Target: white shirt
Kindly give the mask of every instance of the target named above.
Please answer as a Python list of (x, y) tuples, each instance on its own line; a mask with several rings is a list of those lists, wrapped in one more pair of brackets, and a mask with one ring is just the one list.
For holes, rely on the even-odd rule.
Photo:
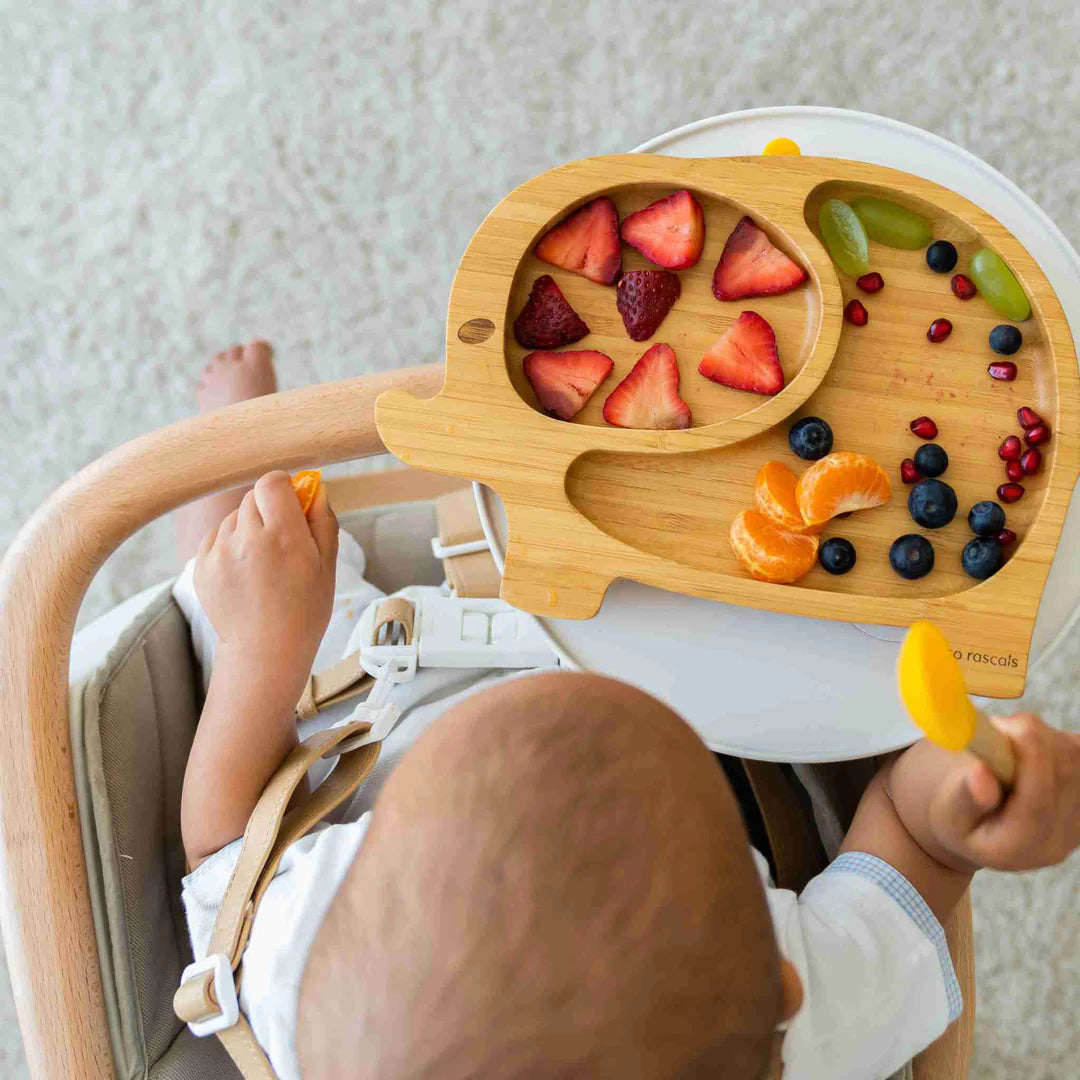
[[(766, 859), (754, 851), (781, 953), (795, 965), (803, 985), (804, 1000), (783, 1041), (784, 1080), (882, 1080), (935, 1039), (961, 1013), (962, 1001), (942, 928), (913, 886), (891, 866), (865, 853), (844, 853), (799, 894), (771, 887)], [(418, 734), (457, 701), (508, 676), (505, 672), (421, 668), (414, 680), (394, 688), (394, 699), (403, 715), (383, 746), (378, 764), (349, 805), (341, 823), (321, 826), (289, 848), (260, 904), (244, 957), (240, 1004), (280, 1080), (299, 1080), (295, 1033), (301, 976), (318, 928), (366, 833), (372, 804), (386, 776)], [(237, 840), (209, 858), (183, 880), (183, 899), (194, 956), (202, 959), (242, 841)], [(317, 666), (336, 660), (365, 604), (382, 594), (362, 580), (363, 553), (343, 532), (338, 571), (339, 594)], [(173, 590), (192, 626), (193, 644), (208, 679), (215, 636), (193, 590), (190, 564)], [(348, 705), (325, 711), (313, 723), (322, 728), (348, 714)]]

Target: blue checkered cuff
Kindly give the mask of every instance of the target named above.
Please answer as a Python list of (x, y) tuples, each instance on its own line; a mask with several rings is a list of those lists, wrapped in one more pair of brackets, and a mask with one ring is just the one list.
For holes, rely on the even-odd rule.
[(895, 901), (930, 941), (937, 953), (945, 986), (950, 1024), (961, 1014), (963, 1006), (962, 995), (949, 952), (943, 928), (913, 885), (897, 870), (877, 857), (861, 852), (845, 852), (829, 865), (824, 873), (852, 873), (873, 882)]

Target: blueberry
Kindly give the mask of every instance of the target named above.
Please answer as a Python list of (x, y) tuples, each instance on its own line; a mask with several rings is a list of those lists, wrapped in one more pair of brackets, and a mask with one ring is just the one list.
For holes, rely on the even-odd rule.
[(825, 541), (819, 550), (819, 561), (823, 568), (831, 574), (840, 575), (849, 572), (854, 566), (856, 562), (856, 550), (853, 544), (845, 538), (834, 537)]
[(928, 266), (937, 273), (950, 273), (957, 263), (957, 250), (953, 244), (944, 240), (939, 240), (931, 244), (926, 252), (926, 261)]
[(1005, 527), (1006, 519), (1005, 510), (997, 503), (990, 500), (984, 500), (974, 505), (969, 512), (968, 521), (971, 530), (979, 536), (995, 536)]
[(913, 486), (908, 499), (908, 510), (915, 522), (925, 528), (936, 529), (948, 525), (954, 518), (958, 504), (954, 489), (948, 484), (937, 479), (923, 479)]
[(889, 554), (890, 563), (895, 572), (906, 579), (913, 580), (923, 577), (932, 570), (934, 563), (934, 550), (932, 544), (923, 536), (916, 534), (906, 534), (896, 539), (891, 546)]
[(961, 556), (961, 563), (965, 572), (975, 579), (983, 580), (993, 575), (1002, 566), (1002, 547), (999, 541), (993, 537), (977, 536), (968, 542), (963, 549)]
[(1002, 324), (993, 328), (989, 336), (989, 343), (992, 350), (996, 353), (1003, 355), (1013, 355), (1019, 350), (1022, 344), (1022, 335), (1018, 327), (1006, 324)]
[(821, 459), (831, 451), (833, 444), (833, 434), (831, 428), (823, 419), (816, 417), (806, 417), (796, 422), (789, 431), (789, 445), (793, 452), (801, 458), (813, 461)]
[(937, 444), (929, 443), (921, 446), (915, 451), (914, 460), (916, 467), (922, 476), (931, 478), (939, 476), (945, 472), (948, 467), (949, 459), (945, 450)]

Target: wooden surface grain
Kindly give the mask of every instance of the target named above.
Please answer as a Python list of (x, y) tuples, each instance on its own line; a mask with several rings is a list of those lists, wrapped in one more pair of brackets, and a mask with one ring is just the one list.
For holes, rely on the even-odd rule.
[[(587, 619), (596, 613), (612, 580), (625, 577), (670, 590), (776, 611), (856, 622), (902, 625), (927, 617), (940, 624), (958, 654), (973, 693), (1017, 697), (1023, 690), (1033, 621), (1080, 467), (1080, 387), (1072, 338), (1057, 297), (1034, 260), (1000, 223), (952, 191), (908, 174), (857, 162), (809, 158), (686, 159), (635, 155), (585, 159), (530, 179), (495, 208), (471, 242), (454, 281), (447, 324), (447, 382), (440, 396), (422, 404), (394, 392), (377, 402), (378, 427), (391, 451), (411, 465), (480, 480), (495, 489), (506, 507), (509, 529), (502, 597), (539, 615)], [(727, 537), (733, 516), (752, 505), (756, 470), (770, 458), (804, 469), (787, 445), (789, 423), (803, 415), (821, 415), (834, 427), (835, 448), (866, 453), (883, 464), (895, 483), (890, 504), (833, 522), (825, 535), (844, 535), (856, 545), (860, 558), (852, 573), (834, 578), (817, 566), (796, 586), (753, 581), (733, 556)], [(538, 236), (577, 205), (606, 192), (623, 215), (680, 186), (693, 189), (706, 210), (706, 249), (699, 265), (680, 274), (683, 294), (649, 343), (630, 342), (615, 306), (615, 290), (540, 262), (531, 253)], [(871, 264), (887, 280), (883, 292), (867, 296), (836, 270), (817, 236), (817, 209), (825, 198), (875, 193), (907, 205), (932, 220), (935, 235), (957, 245), (962, 271), (976, 248), (988, 244), (1005, 258), (1032, 301), (1015, 383), (994, 382), (987, 373), (989, 329), (1003, 321), (981, 297), (961, 302), (918, 252), (871, 245)], [(523, 350), (513, 339), (512, 323), (540, 273), (550, 273), (592, 332), (570, 348), (598, 349), (613, 357), (616, 369), (573, 423), (544, 416), (520, 369)], [(980, 584), (961, 571), (960, 551), (971, 536), (965, 517), (973, 502), (993, 497), (1006, 476), (996, 450), (1005, 435), (1019, 433), (1016, 408), (1034, 406), (1054, 430), (1039, 474), (1025, 479), (1026, 496), (1006, 510), (1020, 541), (999, 574)], [(679, 355), (682, 394), (694, 411), (694, 427), (679, 431), (623, 430), (602, 423), (603, 400), (652, 341), (666, 341)], [(721, 303), (711, 297), (710, 278), (729, 231), (746, 212), (810, 272), (810, 282), (785, 296)], [(695, 370), (705, 348), (744, 309), (756, 310), (774, 324), (788, 385), (771, 399), (708, 383)], [(934, 416), (951, 463), (943, 479), (956, 489), (960, 512), (946, 529), (922, 531), (909, 516), (898, 464), (921, 445), (907, 425), (922, 413)], [(935, 571), (915, 583), (899, 578), (887, 563), (891, 540), (908, 532), (924, 532), (936, 548)], [(858, 295), (871, 314), (864, 328), (843, 322), (843, 304)], [(942, 315), (953, 321), (953, 334), (940, 345), (926, 340), (928, 323)], [(497, 330), (483, 341), (460, 329), (489, 319)], [(626, 269), (649, 265), (624, 246)]]
[(57, 490), (27, 522), (0, 564), (0, 843), (0, 916), (17, 1009), (32, 1076), (54, 1080), (91, 1080), (113, 1076), (71, 765), (67, 700), (68, 657), (76, 615), (87, 585), (106, 557), (136, 529), (173, 508), (212, 491), (250, 481), (271, 468), (297, 469), (380, 453), (384, 449), (373, 422), (373, 405), (378, 394), (395, 387), (423, 396), (435, 393), (443, 382), (442, 365), (430, 365), (298, 390), (257, 399), (188, 420), (130, 442), (93, 463)]

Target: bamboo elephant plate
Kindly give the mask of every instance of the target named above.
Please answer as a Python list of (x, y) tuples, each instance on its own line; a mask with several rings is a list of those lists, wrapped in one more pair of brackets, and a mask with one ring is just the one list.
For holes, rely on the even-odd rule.
[[(409, 465), (475, 479), (496, 490), (506, 509), (509, 529), (502, 597), (522, 609), (544, 616), (590, 618), (613, 580), (624, 578), (700, 597), (807, 616), (895, 626), (930, 617), (944, 629), (966, 670), (971, 691), (1005, 698), (1022, 692), (1033, 622), (1080, 466), (1080, 395), (1074, 346), (1061, 306), (1038, 264), (997, 220), (943, 186), (891, 169), (838, 159), (781, 157), (682, 159), (651, 154), (590, 158), (543, 173), (512, 192), (486, 218), (465, 252), (452, 287), (447, 328), (445, 387), (431, 400), (391, 390), (376, 402), (377, 427), (388, 449)], [(857, 546), (858, 565), (840, 578), (816, 568), (795, 586), (752, 580), (732, 554), (727, 533), (736, 513), (753, 505), (753, 483), (761, 463), (772, 458), (802, 470), (787, 444), (788, 426), (801, 415), (822, 415), (834, 429), (835, 449), (869, 454), (895, 477), (891, 503), (832, 523), (824, 535), (844, 535)], [(696, 266), (679, 274), (683, 293), (650, 342), (631, 342), (616, 309), (615, 290), (541, 262), (531, 253), (538, 237), (572, 210), (601, 193), (614, 199), (620, 218), (681, 187), (692, 190), (706, 213), (706, 249)], [(988, 332), (1002, 320), (981, 297), (960, 302), (918, 252), (871, 244), (871, 265), (886, 279), (886, 289), (866, 298), (836, 269), (817, 234), (817, 210), (825, 198), (873, 194), (904, 204), (932, 221), (935, 237), (955, 243), (963, 270), (975, 249), (989, 245), (1007, 261), (1032, 302), (1014, 383), (990, 379)], [(549, 272), (592, 332), (573, 349), (596, 349), (612, 357), (616, 369), (572, 423), (545, 416), (522, 372), (523, 348), (514, 341), (512, 324), (537, 276)], [(1005, 435), (1018, 433), (1016, 409), (1029, 404), (1052, 426), (1041, 472), (1025, 479), (1025, 498), (1007, 508), (1009, 526), (1021, 537), (1004, 567), (986, 582), (975, 582), (959, 567), (970, 505), (994, 495), (1005, 478), (996, 450)], [(902, 580), (890, 568), (887, 552), (894, 537), (919, 530), (908, 514), (898, 464), (919, 445), (908, 424), (922, 413), (934, 417), (951, 462), (945, 478), (957, 491), (961, 509), (950, 526), (928, 533), (936, 550), (935, 570), (919, 581)], [(602, 421), (603, 400), (655, 340), (671, 344), (679, 358), (682, 396), (693, 409), (693, 427), (675, 432), (613, 428)], [(711, 295), (711, 278), (726, 238), (746, 213), (810, 275), (807, 284), (782, 296), (721, 303)], [(696, 367), (709, 347), (746, 308), (761, 313), (774, 327), (787, 385), (772, 398), (730, 390), (700, 377)], [(843, 321), (843, 304), (858, 294), (871, 312), (869, 324), (859, 328)], [(926, 340), (928, 323), (942, 315), (953, 321), (954, 333), (940, 345)], [(652, 264), (624, 245), (623, 269), (645, 269)]]

